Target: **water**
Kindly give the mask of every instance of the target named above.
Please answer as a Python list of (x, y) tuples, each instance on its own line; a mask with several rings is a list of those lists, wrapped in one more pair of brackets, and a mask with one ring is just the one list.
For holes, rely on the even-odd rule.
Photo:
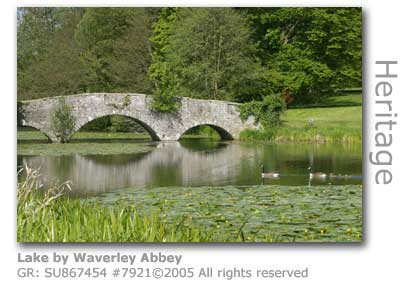
[[(335, 185), (356, 184), (362, 184), (361, 146), (357, 145), (333, 144), (273, 144), (247, 143), (232, 141), (228, 142), (205, 139), (186, 139), (179, 142), (164, 142), (154, 143), (150, 141), (145, 142), (156, 147), (152, 151), (134, 154), (98, 155), (31, 156), (18, 156), (18, 167), (26, 164), (34, 168), (39, 168), (43, 176), (43, 181), (46, 185), (70, 180), (75, 194), (92, 195), (124, 189), (135, 188), (147, 188), (177, 186), (224, 186), (228, 185), (239, 186), (266, 184), (289, 185), (293, 186), (300, 185), (320, 185), (331, 184)], [(308, 166), (312, 166), (314, 172), (323, 172), (327, 174), (335, 174), (338, 178), (329, 178), (309, 180)], [(261, 179), (261, 164), (263, 164), (266, 172), (280, 172), (280, 177), (276, 179)]]

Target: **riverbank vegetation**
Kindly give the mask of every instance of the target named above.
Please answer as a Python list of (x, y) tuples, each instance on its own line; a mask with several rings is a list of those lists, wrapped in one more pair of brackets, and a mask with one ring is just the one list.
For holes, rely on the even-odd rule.
[[(154, 146), (147, 143), (141, 144), (132, 140), (124, 140), (120, 142), (113, 143), (112, 141), (106, 142), (101, 141), (97, 142), (90, 140), (87, 142), (54, 143), (18, 143), (17, 148), (17, 154), (22, 156), (45, 155), (53, 156), (60, 155), (71, 155), (75, 154), (84, 155), (101, 155), (124, 154), (131, 154), (148, 152), (154, 149)], [(145, 139), (146, 142), (149, 139)]]
[(155, 148), (155, 144), (151, 142), (151, 138), (148, 134), (134, 133), (128, 133), (124, 132), (118, 133), (94, 132), (78, 132), (73, 135), (70, 143), (50, 143), (47, 138), (42, 132), (35, 130), (24, 129), (17, 131), (17, 155), (66, 155), (77, 154), (84, 155), (129, 154), (149, 152)]
[[(150, 151), (155, 148), (156, 144), (152, 142), (151, 136), (147, 133), (129, 132), (109, 132), (79, 131), (74, 134), (69, 143), (51, 143), (45, 134), (37, 130), (30, 128), (22, 127), (17, 129), (17, 154), (22, 156), (37, 155), (69, 155), (73, 154), (88, 155), (94, 155), (127, 154), (142, 153)], [(211, 140), (215, 141), (220, 140), (220, 135), (212, 128), (208, 126), (198, 126), (190, 129), (182, 136), (180, 142), (182, 142), (196, 139)]]
[(282, 126), (268, 127), (262, 130), (246, 130), (240, 133), (240, 140), (251, 141), (267, 141), (279, 143), (300, 143), (304, 142), (315, 143), (333, 142), (354, 143), (362, 143), (362, 99), (361, 95), (342, 95), (330, 98), (327, 102), (322, 102), (315, 105), (311, 104), (306, 106), (286, 110), (282, 115)]
[(43, 188), (37, 170), (25, 169), (25, 179), (18, 183), (17, 240), (21, 242), (139, 242), (143, 241), (158, 242), (269, 242), (312, 242), (323, 241), (356, 242), (362, 240), (361, 196), (362, 186), (288, 187), (284, 186), (218, 187), (135, 189), (123, 190), (94, 199), (77, 199), (68, 196), (69, 184), (65, 183), (58, 186)]
[[(114, 142), (116, 140), (137, 139), (150, 138), (149, 134), (145, 133), (129, 132), (106, 132), (84, 131), (78, 131), (72, 136), (71, 140), (76, 142), (80, 142), (83, 140), (94, 140), (98, 141), (103, 140), (110, 141)], [(20, 127), (17, 131), (17, 141), (26, 142), (32, 141), (47, 142), (48, 140), (47, 136), (43, 133), (35, 129), (27, 127)]]

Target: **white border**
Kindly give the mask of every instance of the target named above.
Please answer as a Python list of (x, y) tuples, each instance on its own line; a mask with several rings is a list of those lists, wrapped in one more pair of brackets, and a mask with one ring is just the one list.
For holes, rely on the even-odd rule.
[[(0, 273), (3, 287), (12, 287), (16, 289), (88, 289), (110, 289), (122, 287), (145, 288), (181, 288), (238, 287), (260, 289), (266, 286), (272, 289), (366, 289), (375, 288), (403, 289), (408, 286), (407, 275), (409, 203), (409, 191), (406, 184), (409, 160), (405, 149), (408, 143), (408, 118), (405, 114), (408, 109), (408, 57), (409, 47), (407, 33), (409, 25), (408, 9), (405, 1), (277, 1), (176, 1), (80, 1), (2, 1), (1, 6), (1, 69), (2, 101), (1, 111), (2, 153), (1, 180), (6, 184), (1, 191), (1, 240)], [(360, 245), (218, 245), (81, 245), (18, 245), (15, 240), (16, 137), (15, 132), (16, 108), (16, 47), (15, 42), (16, 6), (53, 6), (240, 6), (362, 6), (364, 10), (364, 40), (365, 106), (366, 120), (364, 161), (368, 152), (373, 149), (373, 137), (374, 67), (375, 60), (398, 60), (398, 78), (394, 83), (394, 111), (398, 113), (398, 126), (394, 127), (393, 164), (394, 181), (391, 186), (373, 186), (374, 167), (367, 167), (366, 174), (364, 213), (365, 217), (365, 242)], [(17, 252), (49, 252), (53, 251), (66, 252), (88, 250), (96, 253), (129, 252), (140, 252), (153, 249), (164, 252), (184, 254), (184, 266), (201, 266), (212, 265), (220, 267), (274, 268), (279, 267), (310, 267), (310, 278), (306, 280), (259, 280), (253, 279), (217, 280), (123, 280), (119, 279), (91, 280), (63, 280), (18, 279), (16, 274), (17, 268)]]

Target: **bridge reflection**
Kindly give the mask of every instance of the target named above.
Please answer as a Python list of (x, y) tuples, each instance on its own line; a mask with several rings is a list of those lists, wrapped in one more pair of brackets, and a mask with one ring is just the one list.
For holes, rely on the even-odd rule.
[(181, 141), (183, 142), (164, 142), (158, 143), (155, 149), (149, 152), (134, 154), (104, 155), (37, 156), (27, 156), (19, 157), (18, 164), (27, 165), (34, 168), (39, 168), (43, 177), (42, 182), (47, 186), (51, 184), (68, 180), (72, 181), (73, 193), (92, 194), (111, 191), (122, 188), (137, 187), (180, 186), (215, 185), (221, 185), (227, 182), (235, 183), (234, 178), (238, 182), (245, 179), (249, 167), (254, 169), (262, 153), (262, 149), (246, 148), (232, 142), (212, 142), (202, 143)]

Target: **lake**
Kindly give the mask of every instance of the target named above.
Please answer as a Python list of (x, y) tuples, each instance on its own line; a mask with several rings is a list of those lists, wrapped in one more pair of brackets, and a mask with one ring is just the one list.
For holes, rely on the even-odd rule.
[[(73, 193), (80, 195), (96, 195), (121, 189), (184, 186), (182, 187), (214, 186), (222, 186), (279, 185), (302, 186), (309, 185), (309, 166), (313, 167), (313, 172), (321, 172), (336, 175), (332, 178), (312, 179), (310, 185), (351, 185), (362, 184), (362, 163), (361, 144), (276, 144), (250, 143), (234, 141), (221, 141), (204, 138), (190, 138), (175, 142), (153, 142), (147, 139), (143, 140), (115, 140), (115, 142), (123, 142), (130, 146), (146, 145), (153, 149), (146, 152), (108, 155), (100, 154), (45, 155), (27, 156), (18, 155), (17, 163), (19, 167), (25, 164), (33, 168), (40, 168), (44, 184), (59, 183), (68, 180), (72, 182)], [(263, 164), (266, 172), (279, 172), (281, 177), (273, 179), (261, 179), (261, 164)]]

